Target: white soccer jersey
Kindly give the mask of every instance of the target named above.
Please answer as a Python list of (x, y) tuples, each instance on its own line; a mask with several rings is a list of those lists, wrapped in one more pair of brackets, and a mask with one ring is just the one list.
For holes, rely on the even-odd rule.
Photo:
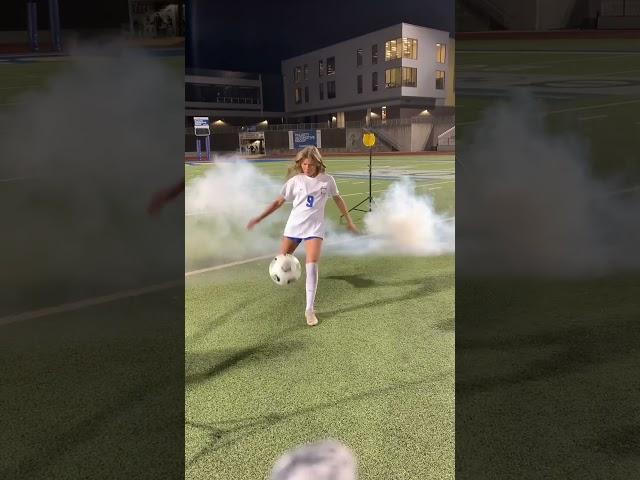
[(299, 238), (316, 237), (324, 238), (325, 230), (324, 210), (327, 200), (339, 193), (334, 177), (320, 172), (315, 178), (303, 174), (299, 174), (289, 179), (282, 188), (281, 194), (287, 202), (293, 202), (293, 207), (284, 231), (284, 236)]

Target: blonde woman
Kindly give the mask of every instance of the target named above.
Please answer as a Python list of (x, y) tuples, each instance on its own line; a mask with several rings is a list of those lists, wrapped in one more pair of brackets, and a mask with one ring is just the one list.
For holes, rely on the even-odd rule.
[(297, 153), (293, 166), (289, 168), (289, 179), (283, 186), (280, 194), (261, 215), (250, 220), (247, 226), (249, 230), (278, 209), (286, 202), (293, 202), (293, 207), (285, 227), (280, 250), (280, 254), (292, 254), (304, 239), (306, 258), (306, 306), (305, 315), (307, 324), (312, 326), (318, 323), (314, 307), (318, 278), (318, 266), (325, 230), (325, 204), (331, 196), (347, 222), (347, 228), (354, 233), (359, 233), (349, 214), (346, 204), (339, 194), (336, 183), (333, 177), (325, 173), (326, 169), (319, 151), (315, 146), (308, 146)]

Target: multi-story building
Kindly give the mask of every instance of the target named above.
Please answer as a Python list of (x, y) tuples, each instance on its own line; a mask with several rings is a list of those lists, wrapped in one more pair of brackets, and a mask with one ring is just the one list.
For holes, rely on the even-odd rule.
[(416, 116), (427, 109), (454, 105), (454, 86), (452, 59), (453, 43), (448, 32), (402, 23), (282, 61), (285, 108), (287, 117), (296, 117), (307, 122), (328, 122), (344, 128), (345, 122), (374, 118), (389, 119)]
[[(188, 131), (193, 128), (193, 116), (209, 117), (213, 131), (222, 131), (232, 126), (245, 126), (249, 127), (266, 126), (272, 123), (282, 123), (284, 116), (282, 94), (282, 83), (279, 75), (261, 74), (216, 70), (190, 69), (185, 77), (186, 125)], [(225, 150), (248, 150), (264, 151), (264, 133), (255, 131), (243, 133), (239, 143), (237, 135), (221, 135), (216, 138), (216, 147)], [(186, 148), (191, 152), (194, 148), (195, 139), (188, 135)]]

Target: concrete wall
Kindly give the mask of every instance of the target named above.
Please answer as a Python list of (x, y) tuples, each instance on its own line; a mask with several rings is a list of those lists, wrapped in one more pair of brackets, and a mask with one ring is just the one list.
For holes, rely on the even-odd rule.
[(411, 125), (411, 151), (413, 152), (422, 151), (426, 149), (428, 140), (433, 127), (432, 124), (424, 123), (416, 123)]

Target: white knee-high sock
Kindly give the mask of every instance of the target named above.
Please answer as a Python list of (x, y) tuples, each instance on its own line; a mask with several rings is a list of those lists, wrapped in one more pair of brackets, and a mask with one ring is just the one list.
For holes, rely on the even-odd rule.
[(318, 263), (306, 263), (306, 311), (313, 311), (316, 292), (318, 281)]

